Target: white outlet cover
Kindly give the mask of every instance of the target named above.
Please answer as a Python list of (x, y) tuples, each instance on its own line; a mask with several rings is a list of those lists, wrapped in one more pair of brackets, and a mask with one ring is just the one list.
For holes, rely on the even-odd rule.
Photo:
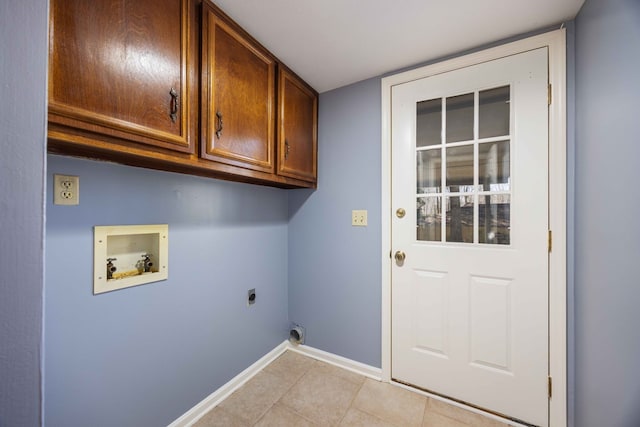
[(57, 205), (79, 205), (79, 177), (77, 176), (54, 174), (53, 184), (54, 204)]

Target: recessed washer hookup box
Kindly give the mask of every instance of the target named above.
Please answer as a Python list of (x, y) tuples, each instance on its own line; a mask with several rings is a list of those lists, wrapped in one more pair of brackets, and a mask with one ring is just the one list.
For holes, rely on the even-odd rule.
[(96, 226), (94, 230), (94, 294), (102, 293), (168, 279), (168, 224), (153, 225)]

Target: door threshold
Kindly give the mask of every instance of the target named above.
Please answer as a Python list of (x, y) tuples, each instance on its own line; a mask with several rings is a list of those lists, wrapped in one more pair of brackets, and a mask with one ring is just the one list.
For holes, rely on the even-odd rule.
[(509, 425), (521, 427), (539, 427), (519, 419), (494, 411), (472, 404), (468, 402), (450, 397), (437, 392), (414, 385), (410, 383), (399, 380), (392, 377), (391, 379), (391, 383), (401, 387), (436, 399), (460, 408), (470, 410), (473, 412), (478, 413), (503, 422), (509, 422)]

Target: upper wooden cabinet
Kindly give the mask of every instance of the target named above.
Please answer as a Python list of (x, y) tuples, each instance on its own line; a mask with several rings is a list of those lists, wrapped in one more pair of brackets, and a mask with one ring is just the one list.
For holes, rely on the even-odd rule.
[(135, 166), (287, 188), (316, 187), (316, 157), (317, 93), (300, 79), (257, 41), (208, 0), (50, 0), (48, 150), (53, 153), (102, 159)]
[(276, 60), (245, 33), (226, 22), (221, 12), (205, 2), (203, 6), (202, 21), (202, 71), (201, 146), (200, 150), (202, 158), (258, 171), (273, 173), (275, 164), (274, 142), (275, 138), (275, 78)]
[(317, 175), (317, 113), (318, 97), (316, 92), (285, 68), (281, 67), (279, 71), (279, 101), (278, 168), (278, 174), (285, 176), (315, 183)]
[(197, 125), (193, 99), (197, 92), (197, 53), (193, 38), (189, 31), (194, 5), (190, 0), (51, 0), (50, 23), (49, 94), (49, 138), (65, 141), (80, 141), (87, 137), (99, 146), (106, 141), (126, 144), (133, 142), (189, 153), (196, 151)]

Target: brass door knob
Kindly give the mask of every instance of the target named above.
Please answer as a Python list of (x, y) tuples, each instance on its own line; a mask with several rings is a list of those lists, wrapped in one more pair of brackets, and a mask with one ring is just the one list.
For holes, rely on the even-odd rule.
[(406, 254), (402, 251), (397, 251), (395, 254), (395, 258), (396, 262), (398, 265), (402, 265), (404, 263), (406, 256)]
[(398, 208), (396, 211), (396, 216), (399, 218), (403, 218), (405, 216), (406, 212), (403, 208)]

